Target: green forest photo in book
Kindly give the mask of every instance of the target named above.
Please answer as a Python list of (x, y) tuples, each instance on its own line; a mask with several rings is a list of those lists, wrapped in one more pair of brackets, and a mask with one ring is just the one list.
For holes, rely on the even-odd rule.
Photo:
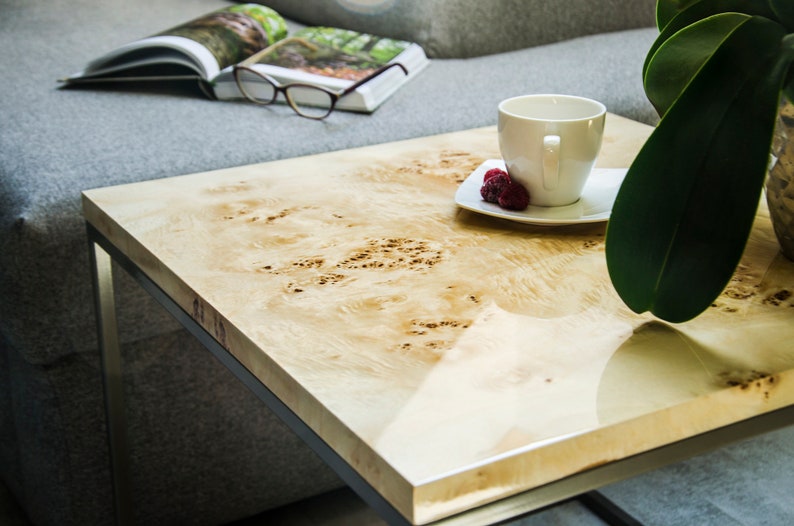
[[(311, 27), (300, 29), (288, 37), (287, 24), (277, 12), (265, 6), (250, 3), (236, 5), (208, 14), (154, 35), (123, 45), (92, 61), (81, 71), (62, 80), (66, 86), (97, 83), (184, 80), (197, 80), (207, 95), (220, 100), (238, 100), (243, 98), (231, 73), (234, 66), (248, 59), (247, 66), (272, 78), (282, 84), (298, 82), (340, 91), (384, 65), (397, 62), (404, 66), (407, 75), (396, 66), (360, 86), (339, 101), (335, 108), (363, 112), (372, 112), (403, 84), (422, 70), (429, 62), (422, 48), (417, 44), (348, 30), (324, 27)], [(249, 63), (254, 54), (256, 59), (254, 63)]]

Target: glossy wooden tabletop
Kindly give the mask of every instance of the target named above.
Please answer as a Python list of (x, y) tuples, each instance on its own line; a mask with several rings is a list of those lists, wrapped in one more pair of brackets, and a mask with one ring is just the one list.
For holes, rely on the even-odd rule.
[[(764, 207), (736, 276), (711, 309), (691, 322), (674, 326), (627, 310), (615, 293), (607, 276), (604, 253), (605, 223), (534, 227), (458, 208), (453, 200), (458, 186), (481, 162), (498, 157), (496, 130), (489, 128), (85, 192), (85, 217), (211, 333), (410, 520), (421, 524), (614, 460), (794, 403), (794, 264), (780, 256)], [(599, 167), (627, 167), (652, 129), (610, 113)]]

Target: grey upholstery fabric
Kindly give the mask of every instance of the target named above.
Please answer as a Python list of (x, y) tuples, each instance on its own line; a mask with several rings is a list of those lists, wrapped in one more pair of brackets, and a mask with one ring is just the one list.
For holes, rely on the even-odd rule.
[[(110, 523), (111, 504), (104, 415), (85, 233), (80, 210), (80, 190), (190, 173), (495, 124), (498, 101), (521, 93), (550, 92), (577, 94), (601, 100), (613, 112), (651, 123), (657, 119), (641, 88), (640, 70), (644, 55), (657, 33), (653, 28), (608, 32), (531, 48), (515, 42), (512, 51), (464, 59), (438, 59), (370, 116), (338, 112), (323, 123), (301, 119), (286, 107), (259, 108), (247, 104), (209, 101), (191, 85), (176, 87), (59, 89), (56, 79), (76, 71), (101, 52), (229, 4), (221, 0), (167, 0), (143, 4), (126, 0), (0, 1), (0, 68), (8, 74), (0, 104), (0, 474), (37, 524), (80, 525)], [(341, 482), (234, 379), (186, 334), (123, 273), (117, 275), (132, 448), (136, 517), (144, 524), (219, 524), (335, 487)], [(567, 7), (567, 21), (585, 33), (634, 25), (641, 19), (613, 19), (615, 26), (596, 26), (580, 17), (578, 2)], [(564, 2), (526, 2), (536, 6), (534, 26), (562, 24)], [(617, 9), (618, 2), (589, 0), (586, 13)], [(476, 9), (491, 2), (458, 2), (458, 9)], [(580, 33), (560, 25), (557, 38)], [(295, 6), (314, 12), (309, 2), (290, 2)]]
[(269, 5), (284, 15), (310, 25), (329, 25), (370, 32), (416, 42), (425, 48), (429, 56), (437, 58), (463, 58), (511, 51), (586, 35), (653, 25), (655, 19), (654, 0), (610, 0), (606, 1), (574, 0), (551, 2), (547, 0), (304, 0), (263, 0), (263, 4)]

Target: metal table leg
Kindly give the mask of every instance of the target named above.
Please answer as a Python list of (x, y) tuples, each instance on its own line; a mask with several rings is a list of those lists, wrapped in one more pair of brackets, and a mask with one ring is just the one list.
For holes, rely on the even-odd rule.
[(120, 525), (127, 524), (131, 521), (132, 511), (130, 489), (129, 455), (124, 400), (120, 349), (116, 314), (111, 257), (96, 241), (93, 237), (89, 234), (90, 253), (99, 345), (100, 349), (108, 433), (108, 443), (110, 452), (116, 522)]

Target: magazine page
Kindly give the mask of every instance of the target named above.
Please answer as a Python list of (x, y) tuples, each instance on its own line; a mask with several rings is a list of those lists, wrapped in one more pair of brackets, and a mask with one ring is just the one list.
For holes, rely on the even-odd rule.
[(142, 79), (148, 76), (159, 79), (171, 77), (175, 70), (165, 71), (163, 67), (168, 65), (181, 67), (184, 74), (192, 73), (208, 81), (229, 65), (237, 63), (286, 36), (287, 26), (283, 18), (274, 10), (258, 4), (238, 4), (203, 16), (161, 32), (156, 35), (124, 45), (89, 63), (85, 70), (66, 79), (66, 82), (81, 80), (95, 80), (99, 77), (110, 77), (122, 80)]
[[(273, 51), (258, 59), (258, 65), (282, 68), (290, 70), (294, 76), (297, 71), (302, 79), (311, 78), (301, 74), (316, 75), (333, 79), (340, 79), (341, 83), (326, 80), (314, 79), (320, 82), (328, 82), (333, 85), (344, 86), (369, 75), (377, 69), (393, 60), (411, 46), (409, 42), (342, 29), (326, 27), (309, 27), (293, 33), (294, 41), (284, 46), (275, 46)], [(269, 71), (278, 71), (271, 68), (264, 68)], [(309, 45), (302, 44), (301, 41), (309, 42)]]
[[(370, 75), (384, 65), (395, 61), (405, 65), (411, 77), (429, 63), (421, 46), (409, 42), (342, 29), (326, 27), (309, 27), (295, 32), (291, 37), (276, 44), (256, 58), (256, 62), (247, 66), (268, 76), (283, 84), (294, 82), (312, 84), (340, 91), (357, 81)], [(371, 112), (409, 78), (400, 70), (396, 68), (363, 85), (354, 92), (339, 101), (337, 108), (358, 111)], [(220, 75), (215, 84), (215, 93), (219, 99), (233, 99), (243, 97), (234, 84), (230, 67)]]

